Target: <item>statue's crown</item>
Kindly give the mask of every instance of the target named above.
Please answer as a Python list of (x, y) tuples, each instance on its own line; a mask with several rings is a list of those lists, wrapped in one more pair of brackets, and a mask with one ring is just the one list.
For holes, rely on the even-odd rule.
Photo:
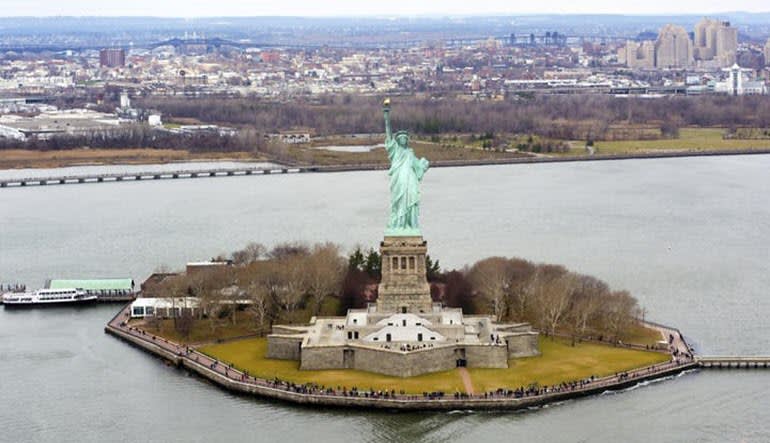
[(395, 131), (394, 138), (395, 138), (399, 136), (400, 135), (406, 135), (408, 138), (409, 134), (408, 131), (404, 130), (400, 130), (396, 132)]

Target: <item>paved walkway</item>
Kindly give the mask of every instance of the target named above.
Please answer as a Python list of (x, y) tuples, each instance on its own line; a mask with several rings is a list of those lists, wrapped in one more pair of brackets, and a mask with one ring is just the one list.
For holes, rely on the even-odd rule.
[(459, 367), (458, 370), (460, 376), (463, 382), (466, 393), (470, 395), (474, 395), (475, 393), (470, 375), (466, 367)]
[(671, 353), (673, 361), (680, 362), (691, 361), (693, 358), (692, 350), (686, 342), (683, 336), (679, 330), (655, 323), (646, 322), (647, 326), (660, 332), (663, 340), (667, 341), (669, 344), (669, 352)]
[[(190, 363), (200, 365), (233, 381), (237, 381), (244, 385), (253, 385), (269, 388), (266, 392), (273, 390), (288, 391), (318, 398), (331, 397), (350, 399), (357, 397), (362, 400), (380, 400), (386, 405), (394, 401), (409, 401), (421, 404), (432, 403), (451, 402), (453, 399), (443, 393), (429, 395), (391, 394), (384, 392), (338, 392), (334, 389), (315, 386), (299, 385), (287, 381), (259, 379), (235, 369), (227, 363), (216, 360), (185, 345), (175, 343), (132, 326), (127, 323), (130, 318), (128, 306), (122, 310), (109, 322), (108, 327), (148, 343), (151, 343)], [(576, 394), (582, 391), (596, 392), (601, 389), (611, 389), (619, 385), (650, 377), (683, 367), (693, 366), (693, 361), (686, 343), (678, 330), (659, 325), (649, 324), (667, 334), (671, 339), (672, 357), (671, 361), (601, 378), (591, 376), (585, 379), (565, 382), (557, 385), (540, 387), (535, 390), (518, 390), (504, 389), (476, 394), (469, 374), (466, 368), (458, 368), (468, 397), (462, 399), (472, 408), (475, 401), (500, 400), (503, 407), (508, 402), (514, 406), (519, 400), (548, 402), (551, 398), (557, 400), (567, 394)], [(677, 351), (678, 357), (672, 354)]]

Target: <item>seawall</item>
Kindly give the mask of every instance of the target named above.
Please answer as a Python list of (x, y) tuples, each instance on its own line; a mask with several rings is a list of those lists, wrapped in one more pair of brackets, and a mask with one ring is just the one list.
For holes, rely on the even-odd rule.
[(398, 410), (513, 410), (531, 408), (562, 401), (599, 394), (603, 392), (628, 388), (644, 381), (667, 377), (698, 366), (695, 362), (678, 363), (672, 362), (631, 371), (631, 376), (624, 379), (609, 377), (591, 382), (579, 387), (520, 397), (500, 393), (493, 395), (478, 395), (470, 397), (429, 397), (409, 395), (383, 396), (360, 393), (356, 396), (321, 391), (297, 392), (286, 384), (253, 378), (186, 347), (127, 326), (122, 320), (126, 310), (122, 309), (105, 327), (105, 332), (131, 344), (136, 347), (168, 361), (178, 367), (194, 373), (231, 392), (262, 397), (302, 405), (346, 408)]

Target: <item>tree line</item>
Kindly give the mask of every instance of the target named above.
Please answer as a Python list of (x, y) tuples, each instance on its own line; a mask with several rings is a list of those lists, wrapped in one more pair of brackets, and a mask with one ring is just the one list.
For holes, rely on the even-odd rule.
[[(377, 286), (381, 277), (381, 257), (377, 251), (358, 248), (346, 257), (342, 255), (340, 246), (332, 243), (283, 243), (269, 249), (258, 243), (251, 243), (221, 260), (229, 259), (232, 265), (175, 277), (166, 282), (160, 292), (169, 297), (195, 296), (200, 298), (199, 319), (177, 319), (180, 332), (189, 331), (191, 321), (207, 322), (213, 333), (222, 324), (248, 321), (255, 331), (266, 334), (275, 322), (304, 323), (313, 315), (344, 315), (350, 308), (364, 308), (368, 302), (375, 302)], [(498, 322), (529, 322), (546, 335), (570, 334), (574, 341), (590, 337), (608, 341), (621, 341), (631, 332), (642, 312), (636, 299), (626, 291), (614, 291), (604, 282), (594, 277), (571, 272), (562, 266), (549, 264), (537, 264), (518, 258), (492, 257), (481, 260), (461, 270), (441, 271), (439, 262), (427, 257), (426, 266), (432, 297), (450, 307), (459, 307), (467, 314), (492, 315)]]
[[(338, 297), (345, 269), (346, 262), (337, 245), (330, 243), (320, 243), (309, 245), (302, 243), (282, 243), (269, 250), (259, 243), (251, 243), (243, 249), (233, 252), (229, 259), (233, 266), (220, 266), (187, 274), (180, 274), (166, 280), (155, 292), (173, 300), (179, 297), (191, 296), (199, 298), (198, 318), (175, 318), (175, 325), (181, 334), (189, 333), (192, 322), (205, 322), (212, 333), (226, 322), (235, 325), (246, 316), (253, 330), (262, 333), (268, 332), (275, 321), (284, 321), (289, 323), (306, 322), (310, 316), (319, 314), (327, 297)], [(215, 260), (226, 260), (226, 257), (219, 257)]]
[(536, 264), (519, 258), (492, 257), (476, 262), (464, 275), (474, 294), (474, 302), (479, 310), (493, 315), (499, 321), (529, 322), (545, 334), (568, 333), (576, 340), (591, 337), (614, 341), (621, 340), (636, 323), (642, 312), (636, 299), (626, 291), (614, 291), (604, 282), (594, 277), (571, 272), (562, 266), (547, 264)]
[[(558, 139), (584, 139), (601, 140), (612, 135), (612, 124), (656, 125), (665, 130), (664, 136), (674, 134), (679, 126), (733, 126), (770, 127), (770, 96), (679, 96), (652, 98), (620, 97), (605, 95), (534, 95), (525, 97), (513, 96), (501, 101), (469, 101), (449, 96), (439, 98), (397, 97), (392, 115), (394, 127), (403, 128), (426, 136), (443, 133), (488, 133), (531, 134)], [(314, 129), (319, 135), (382, 132), (381, 97), (341, 95), (308, 98), (297, 98), (288, 102), (278, 102), (252, 98), (181, 98), (149, 97), (142, 100), (142, 106), (160, 110), (168, 117), (194, 118), (206, 122), (232, 124), (251, 128), (265, 134), (302, 127)]]
[(268, 144), (264, 138), (252, 130), (239, 131), (237, 135), (233, 136), (223, 135), (213, 132), (186, 134), (174, 133), (149, 127), (141, 124), (133, 124), (114, 129), (89, 131), (84, 133), (59, 135), (44, 139), (35, 137), (31, 137), (22, 141), (4, 138), (0, 138), (0, 150), (10, 149), (51, 150), (65, 150), (85, 147), (111, 149), (124, 149), (141, 148), (186, 150), (192, 152), (209, 152), (214, 151), (227, 152), (264, 151), (268, 150)]
[[(770, 96), (718, 96), (639, 98), (602, 95), (573, 95), (565, 96), (535, 95), (511, 97), (501, 101), (469, 101), (449, 96), (439, 98), (397, 97), (396, 111), (392, 115), (394, 127), (406, 129), (426, 137), (436, 137), (441, 134), (522, 134), (556, 140), (606, 140), (648, 138), (677, 138), (680, 126), (704, 126), (770, 128)], [(137, 100), (142, 107), (160, 110), (166, 119), (191, 118), (204, 122), (237, 126), (240, 130), (237, 136), (223, 136), (216, 134), (176, 134), (139, 124), (81, 134), (23, 141), (0, 139), (0, 149), (22, 148), (40, 150), (72, 149), (87, 146), (97, 148), (158, 148), (210, 152), (259, 151), (285, 161), (285, 147), (273, 146), (264, 135), (299, 128), (309, 128), (320, 136), (382, 132), (381, 101), (377, 96), (330, 95), (282, 102), (268, 101), (264, 99), (208, 97), (202, 98), (149, 97)], [(563, 148), (555, 140), (553, 146), (521, 145), (522, 149), (543, 152), (558, 151)]]

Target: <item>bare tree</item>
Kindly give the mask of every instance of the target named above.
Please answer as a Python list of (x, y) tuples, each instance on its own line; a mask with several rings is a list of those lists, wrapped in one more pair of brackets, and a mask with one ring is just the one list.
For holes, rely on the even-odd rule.
[(332, 294), (339, 294), (347, 264), (345, 259), (341, 256), (339, 247), (332, 243), (314, 244), (312, 251), (305, 261), (305, 274), (306, 290), (313, 298), (314, 303), (313, 308), (313, 313), (317, 315), (326, 297)]
[(295, 256), (289, 255), (279, 259), (273, 259), (266, 263), (265, 262), (266, 272), (265, 278), (261, 280), (263, 286), (267, 292), (272, 297), (275, 304), (288, 314), (291, 315), (299, 308), (305, 297), (305, 283), (304, 268), (305, 256)]
[(638, 316), (639, 310), (637, 302), (627, 291), (616, 291), (609, 294), (602, 306), (602, 324), (603, 328), (613, 341), (617, 341), (621, 339), (626, 331), (628, 331), (635, 323)]
[(267, 250), (265, 246), (256, 242), (251, 242), (243, 249), (233, 252), (231, 256), (232, 260), (235, 265), (242, 265), (255, 262), (266, 256)]
[(512, 277), (510, 263), (508, 259), (503, 257), (491, 257), (475, 263), (468, 273), (468, 278), (475, 289), (490, 308), (497, 321), (503, 320), (507, 307), (507, 295), (509, 290)]
[(589, 326), (592, 320), (595, 320), (598, 315), (601, 305), (609, 293), (609, 288), (606, 283), (591, 276), (579, 275), (578, 287), (574, 296), (568, 319), (570, 331), (572, 336), (572, 345), (574, 346), (578, 338), (584, 338), (587, 334)]
[(238, 277), (238, 282), (239, 286), (243, 291), (243, 297), (250, 302), (246, 310), (254, 320), (255, 327), (261, 334), (269, 327), (272, 319), (274, 305), (273, 300), (264, 281), (267, 277), (265, 263), (252, 263), (239, 270)]
[(538, 302), (541, 314), (541, 322), (545, 327), (547, 334), (553, 336), (566, 316), (568, 312), (576, 286), (577, 280), (576, 275), (569, 273), (564, 273), (560, 275), (548, 275), (546, 274), (539, 283), (537, 290)]
[(529, 321), (531, 316), (531, 310), (532, 298), (534, 293), (533, 286), (534, 276), (536, 272), (536, 266), (530, 262), (522, 259), (514, 258), (510, 260), (510, 266), (511, 278), (509, 290), (510, 303), (512, 315), (516, 320), (523, 321)]
[(221, 290), (230, 282), (229, 269), (224, 269), (214, 269), (202, 271), (198, 271), (193, 275), (189, 275), (186, 280), (188, 287), (188, 295), (194, 296), (198, 298), (199, 308), (199, 319), (205, 311), (211, 332), (215, 331), (218, 325), (218, 320), (223, 308), (223, 295)]
[(287, 242), (276, 245), (269, 253), (269, 258), (276, 260), (280, 260), (300, 256), (306, 256), (310, 254), (310, 249), (307, 244), (300, 242)]

